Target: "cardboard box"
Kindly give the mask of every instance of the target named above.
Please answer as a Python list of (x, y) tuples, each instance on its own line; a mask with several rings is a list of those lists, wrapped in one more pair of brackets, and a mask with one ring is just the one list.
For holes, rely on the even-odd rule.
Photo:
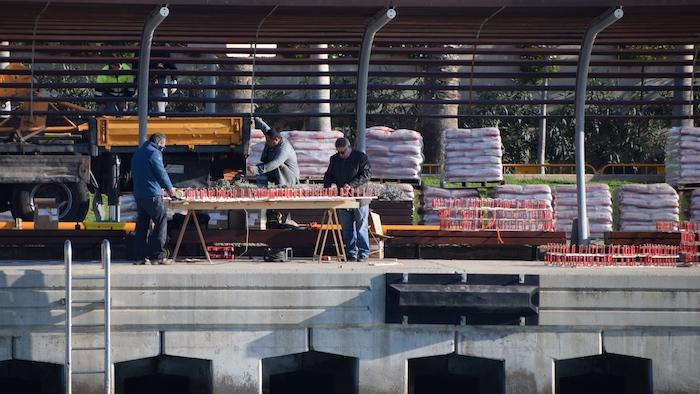
[(208, 229), (229, 229), (229, 217), (226, 211), (210, 211), (206, 213), (210, 216), (208, 224)]
[(55, 199), (49, 198), (34, 198), (34, 228), (43, 230), (50, 229), (58, 229), (59, 215), (58, 206)]

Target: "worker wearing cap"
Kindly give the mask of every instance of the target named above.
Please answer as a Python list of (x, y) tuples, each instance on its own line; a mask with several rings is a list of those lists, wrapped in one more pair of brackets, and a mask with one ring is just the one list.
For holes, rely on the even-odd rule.
[(261, 187), (266, 187), (270, 182), (278, 186), (287, 186), (299, 184), (300, 175), (296, 152), (289, 141), (281, 135), (279, 131), (271, 129), (265, 132), (266, 144), (261, 155), (259, 165), (248, 165), (248, 174), (256, 176), (256, 183)]
[[(367, 155), (360, 151), (352, 149), (349, 142), (346, 138), (338, 138), (335, 143), (337, 153), (331, 156), (328, 168), (324, 176), (324, 187), (329, 188), (333, 183), (339, 188), (357, 188), (366, 184), (371, 176), (371, 168)], [(338, 209), (342, 228), (348, 261), (366, 261), (369, 255), (369, 241), (368, 226), (369, 200), (361, 200), (359, 208), (353, 209)]]

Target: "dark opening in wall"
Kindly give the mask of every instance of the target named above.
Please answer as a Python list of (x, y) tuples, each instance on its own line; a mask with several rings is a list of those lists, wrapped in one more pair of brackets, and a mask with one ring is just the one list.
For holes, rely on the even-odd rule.
[(115, 394), (155, 394), (159, 393), (170, 394), (211, 394), (213, 390), (213, 376), (211, 360), (206, 360), (165, 355), (129, 361), (115, 364)]
[(473, 393), (477, 394), (494, 393), (505, 393), (505, 376), (504, 361), (453, 354), (409, 359), (409, 394), (430, 394), (434, 393), (449, 394), (460, 394)]
[(270, 394), (354, 394), (358, 393), (358, 362), (356, 358), (311, 351), (307, 352), (263, 359), (263, 394)]
[(58, 394), (65, 392), (64, 373), (64, 365), (40, 362), (19, 360), (7, 360), (5, 361), (0, 361), (0, 393), (43, 394)]
[(577, 394), (581, 393), (610, 394), (649, 394), (653, 393), (652, 374), (652, 364), (650, 359), (609, 353), (598, 355), (555, 361), (555, 394)]

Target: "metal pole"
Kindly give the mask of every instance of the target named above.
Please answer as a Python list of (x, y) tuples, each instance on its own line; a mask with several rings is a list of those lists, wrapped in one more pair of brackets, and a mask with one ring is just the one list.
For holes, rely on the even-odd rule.
[[(538, 164), (540, 164), (539, 173), (541, 174), (545, 174), (546, 149), (547, 127), (547, 106), (546, 101), (541, 106), (541, 115), (539, 123), (539, 130), (538, 153)], [(544, 102), (548, 99), (548, 93), (546, 89), (548, 85), (548, 78), (545, 78), (543, 82), (542, 98)], [(545, 72), (548, 72), (548, 67), (545, 67)]]
[(165, 5), (153, 11), (148, 18), (144, 26), (140, 44), (139, 65), (137, 81), (138, 81), (138, 106), (139, 128), (139, 145), (143, 144), (146, 140), (147, 133), (148, 111), (148, 92), (149, 74), (150, 54), (153, 36), (154, 32), (157, 27), (169, 14), (169, 9)]
[(105, 239), (102, 243), (102, 248), (101, 252), (102, 260), (102, 266), (104, 270), (105, 279), (104, 280), (104, 323), (105, 327), (104, 338), (104, 385), (106, 394), (112, 394), (111, 381), (112, 381), (111, 348), (111, 251), (110, 242)]
[(357, 123), (356, 143), (354, 148), (365, 153), (366, 137), (366, 123), (367, 91), (369, 64), (374, 37), (379, 30), (396, 16), (396, 12), (393, 8), (389, 8), (380, 12), (371, 19), (365, 29), (363, 37), (358, 68), (356, 109)]
[(66, 394), (72, 394), (72, 308), (72, 246), (70, 240), (66, 240), (64, 244), (65, 285), (65, 365), (64, 370), (65, 390)]
[(587, 29), (581, 47), (578, 61), (575, 96), (575, 118), (576, 170), (577, 192), (579, 244), (588, 245), (590, 236), (587, 214), (586, 195), (585, 164), (585, 104), (588, 72), (593, 44), (597, 34), (624, 16), (621, 8), (609, 10), (595, 19)]

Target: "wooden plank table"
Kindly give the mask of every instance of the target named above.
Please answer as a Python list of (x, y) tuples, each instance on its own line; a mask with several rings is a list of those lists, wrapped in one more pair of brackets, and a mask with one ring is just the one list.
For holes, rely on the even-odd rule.
[(244, 199), (225, 201), (200, 201), (170, 200), (166, 202), (170, 208), (188, 211), (179, 232), (172, 259), (176, 261), (179, 250), (188, 222), (192, 218), (207, 261), (211, 263), (205, 240), (196, 216), (196, 211), (223, 210), (283, 210), (298, 209), (302, 210), (317, 209), (324, 210), (322, 223), (326, 224), (318, 234), (314, 251), (314, 259), (321, 263), (329, 231), (333, 238), (337, 256), (340, 261), (347, 261), (342, 236), (342, 231), (336, 209), (351, 209), (358, 208), (360, 198), (329, 197), (327, 198), (272, 199), (265, 200), (259, 199)]

